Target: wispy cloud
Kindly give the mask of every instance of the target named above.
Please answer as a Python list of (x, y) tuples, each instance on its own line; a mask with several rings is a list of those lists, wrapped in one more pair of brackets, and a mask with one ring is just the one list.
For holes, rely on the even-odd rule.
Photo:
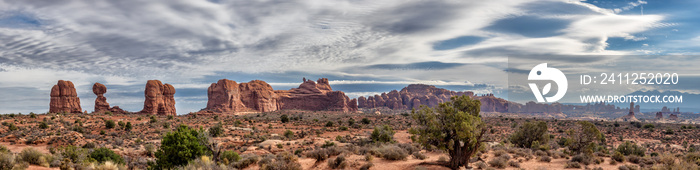
[[(315, 0), (268, 1), (230, 0), (211, 1), (199, 0), (176, 0), (78, 1), (66, 0), (44, 1), (8, 0), (0, 2), (0, 63), (1, 93), (16, 93), (8, 88), (28, 87), (37, 91), (26, 95), (40, 99), (57, 79), (72, 80), (79, 88), (80, 93), (92, 98), (89, 88), (93, 82), (100, 82), (113, 87), (115, 96), (131, 96), (130, 100), (139, 98), (145, 80), (156, 79), (187, 89), (206, 89), (210, 83), (222, 78), (249, 80), (255, 74), (276, 75), (264, 80), (275, 86), (298, 87), (299, 81), (289, 81), (291, 75), (296, 80), (305, 75), (332, 76), (331, 84), (344, 85), (368, 84), (387, 85), (418, 83), (441, 85), (487, 84), (502, 88), (507, 86), (505, 72), (507, 57), (517, 55), (544, 58), (554, 55), (597, 55), (636, 54), (674, 49), (691, 54), (693, 47), (678, 47), (666, 42), (653, 42), (666, 35), (649, 34), (653, 30), (676, 29), (685, 30), (689, 24), (671, 20), (678, 15), (674, 11), (648, 12), (643, 15), (630, 12), (641, 6), (651, 6), (654, 2), (637, 1), (609, 6), (597, 2), (556, 0), (425, 1)], [(648, 44), (644, 47), (629, 49), (609, 49), (611, 37)], [(196, 101), (207, 94), (203, 91), (198, 98), (188, 99), (183, 113), (201, 108)], [(43, 101), (27, 104), (34, 108), (47, 107)], [(119, 99), (110, 99), (128, 105), (138, 108), (138, 102), (123, 102)], [(677, 41), (692, 42), (687, 36), (681, 36)], [(1, 102), (0, 112), (6, 112), (1, 109), (11, 103)], [(601, 62), (595, 59), (571, 62)]]

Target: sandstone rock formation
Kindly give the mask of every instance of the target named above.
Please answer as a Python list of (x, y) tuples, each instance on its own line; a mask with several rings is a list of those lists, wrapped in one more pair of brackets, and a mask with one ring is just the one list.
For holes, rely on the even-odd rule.
[(271, 86), (264, 81), (256, 80), (251, 81), (248, 83), (244, 83), (238, 84), (234, 81), (226, 79), (221, 79), (216, 83), (212, 83), (208, 89), (208, 101), (206, 109), (215, 112), (233, 112), (256, 111), (262, 111), (264, 112), (277, 110), (277, 96)]
[(297, 88), (293, 88), (289, 90), (278, 90), (274, 92), (279, 95), (278, 110), (288, 109), (315, 110), (351, 111), (357, 111), (357, 107), (356, 100), (350, 100), (348, 96), (347, 97), (343, 91), (333, 91), (327, 78), (321, 78), (315, 82), (311, 80), (306, 80)]
[(626, 115), (622, 117), (615, 119), (615, 121), (635, 122), (636, 122), (640, 121), (635, 117), (635, 107), (634, 102), (631, 102), (630, 105), (629, 109), (629, 113)]
[(663, 118), (663, 113), (661, 112), (657, 112), (655, 116), (655, 119), (658, 120), (662, 120)]
[(73, 83), (70, 81), (59, 80), (57, 84), (52, 87), (50, 95), (51, 96), (50, 103), (50, 107), (49, 112), (54, 113), (66, 112), (69, 113), (81, 113), (82, 111), (80, 104), (80, 99), (78, 98), (76, 90)]
[(149, 80), (146, 85), (144, 95), (145, 93), (145, 100), (143, 109), (140, 113), (148, 114), (169, 115), (176, 115), (175, 101), (174, 98), (175, 90), (173, 86), (169, 84), (163, 84), (158, 80)]
[(271, 86), (265, 82), (260, 80), (254, 80), (247, 83), (242, 83), (238, 84), (234, 81), (222, 79), (216, 83), (212, 83), (208, 90), (208, 99), (207, 107), (202, 110), (215, 113), (240, 112), (253, 111), (266, 112), (287, 109), (316, 110), (357, 111), (357, 99), (350, 100), (342, 91), (332, 91), (327, 78), (322, 78), (315, 82), (304, 78), (302, 83), (299, 87), (288, 90), (273, 90)]
[(495, 97), (493, 94), (488, 94), (479, 96), (475, 96), (474, 93), (469, 91), (465, 92), (458, 92), (440, 88), (434, 86), (421, 84), (411, 84), (399, 91), (393, 90), (388, 93), (366, 97), (362, 96), (357, 99), (359, 108), (369, 108), (386, 107), (392, 109), (406, 109), (419, 108), (420, 105), (425, 105), (429, 107), (434, 107), (443, 102), (449, 101), (451, 97), (465, 95), (472, 97), (481, 101), (481, 112), (507, 112), (509, 108), (509, 105), (514, 104), (504, 99)]
[(678, 121), (679, 119), (679, 117), (675, 114), (670, 114), (668, 117), (668, 119), (674, 121)]
[(105, 94), (107, 90), (106, 86), (100, 83), (95, 83), (92, 89), (94, 94), (98, 96), (97, 97), (95, 101), (94, 110), (94, 112), (101, 112), (108, 111), (109, 109), (109, 104), (106, 100), (106, 97), (104, 97), (104, 93)]
[(113, 113), (121, 113), (119, 114), (131, 113), (126, 111), (119, 108), (119, 106), (110, 107), (109, 103), (105, 100), (107, 100), (105, 96), (104, 95), (107, 91), (107, 90), (106, 86), (100, 83), (95, 83), (93, 86), (93, 92), (97, 97), (95, 101), (95, 106), (94, 112), (104, 112), (109, 111)]

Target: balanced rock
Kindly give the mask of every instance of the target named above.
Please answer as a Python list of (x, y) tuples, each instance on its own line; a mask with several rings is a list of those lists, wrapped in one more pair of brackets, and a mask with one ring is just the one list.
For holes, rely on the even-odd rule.
[(108, 102), (106, 101), (106, 97), (104, 97), (104, 93), (105, 94), (107, 90), (106, 86), (100, 83), (95, 83), (92, 88), (93, 92), (97, 97), (95, 101), (94, 110), (94, 112), (101, 112), (108, 111), (110, 107)]
[(174, 99), (175, 89), (172, 85), (168, 84), (164, 84), (158, 80), (149, 80), (146, 85), (144, 94), (145, 94), (144, 108), (140, 113), (148, 114), (167, 115), (176, 115), (175, 101)]
[(78, 98), (76, 90), (73, 83), (70, 81), (59, 80), (57, 84), (52, 87), (50, 95), (51, 96), (50, 103), (50, 107), (49, 112), (54, 113), (66, 112), (69, 113), (81, 113), (82, 111), (80, 104), (80, 99)]

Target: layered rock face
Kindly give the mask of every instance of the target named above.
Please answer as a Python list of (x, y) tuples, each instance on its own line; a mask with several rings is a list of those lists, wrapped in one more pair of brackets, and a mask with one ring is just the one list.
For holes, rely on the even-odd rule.
[(293, 88), (289, 90), (278, 90), (274, 92), (279, 96), (278, 108), (281, 110), (286, 109), (315, 110), (351, 111), (357, 111), (357, 107), (356, 100), (350, 100), (348, 96), (347, 97), (343, 91), (332, 91), (327, 78), (320, 78), (316, 82), (304, 79), (304, 82), (297, 88)]
[(100, 83), (95, 83), (92, 88), (93, 92), (97, 97), (95, 101), (94, 110), (94, 112), (101, 112), (108, 111), (109, 109), (109, 104), (106, 100), (106, 97), (104, 97), (104, 93), (105, 94), (107, 90), (106, 86)]
[(164, 84), (158, 80), (149, 80), (146, 85), (145, 90), (145, 100), (143, 109), (140, 113), (148, 114), (169, 115), (176, 115), (175, 101), (174, 99), (175, 89), (172, 85), (168, 84)]
[(207, 108), (202, 110), (219, 113), (255, 111), (260, 112), (266, 112), (285, 109), (320, 110), (357, 111), (357, 100), (350, 100), (342, 91), (332, 91), (327, 79), (323, 78), (316, 82), (304, 79), (304, 81), (299, 87), (288, 90), (273, 90), (271, 86), (265, 82), (260, 80), (254, 80), (247, 83), (242, 83), (238, 84), (234, 81), (222, 79), (216, 83), (212, 83), (208, 90), (208, 99)]
[(70, 81), (59, 80), (57, 84), (52, 87), (50, 95), (51, 96), (50, 103), (50, 108), (49, 112), (54, 113), (66, 112), (69, 113), (81, 113), (82, 111), (80, 104), (80, 99), (78, 98), (76, 90), (73, 83)]
[[(417, 108), (421, 105), (426, 105), (430, 107), (434, 107), (443, 102), (449, 101), (452, 96), (458, 96), (465, 95), (474, 97), (472, 92), (457, 92), (435, 87), (435, 86), (420, 84), (411, 84), (399, 91), (393, 90), (388, 93), (383, 93), (379, 95), (370, 96), (366, 98), (364, 96), (357, 98), (359, 108), (368, 108), (387, 107), (391, 109), (408, 109)], [(482, 101), (482, 111), (496, 110), (504, 106), (495, 106), (500, 105), (490, 99), (487, 101)], [(488, 110), (484, 110), (485, 107)]]
[(234, 81), (226, 79), (221, 79), (216, 83), (212, 83), (208, 89), (208, 99), (207, 108), (203, 109), (215, 112), (234, 112), (257, 111), (262, 111), (264, 112), (277, 110), (277, 96), (271, 86), (264, 81), (256, 80), (245, 83), (238, 84)]

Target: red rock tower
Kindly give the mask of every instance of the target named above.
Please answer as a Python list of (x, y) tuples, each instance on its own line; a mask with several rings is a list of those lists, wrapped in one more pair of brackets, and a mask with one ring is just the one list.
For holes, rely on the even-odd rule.
[(82, 111), (80, 104), (80, 99), (78, 98), (76, 90), (73, 83), (70, 81), (59, 80), (57, 84), (52, 87), (50, 95), (51, 96), (50, 103), (50, 108), (49, 113), (58, 113), (62, 112), (73, 113), (81, 113)]
[(158, 80), (149, 80), (146, 85), (144, 93), (145, 95), (144, 108), (140, 113), (148, 114), (167, 115), (176, 115), (175, 101), (174, 98), (175, 90), (173, 86), (169, 84), (162, 84), (162, 82)]

